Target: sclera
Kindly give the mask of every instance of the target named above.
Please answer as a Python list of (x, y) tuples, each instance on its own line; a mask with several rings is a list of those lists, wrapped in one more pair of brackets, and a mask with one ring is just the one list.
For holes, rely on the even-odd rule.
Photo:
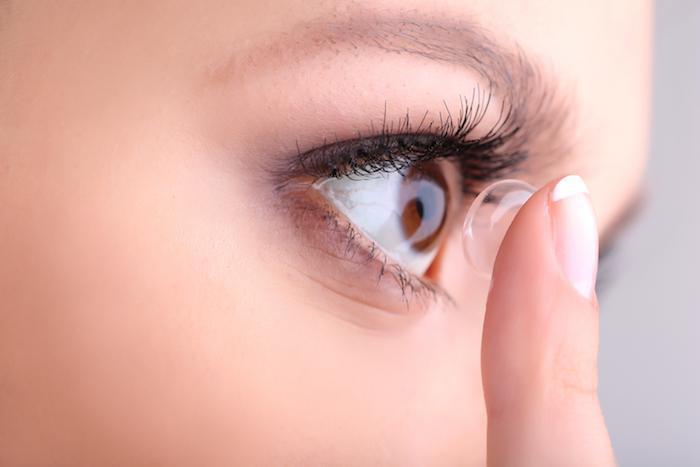
[(476, 197), (467, 213), (463, 227), (463, 247), (465, 256), (476, 272), (487, 278), (491, 276), (496, 256), (502, 241), (517, 212), (525, 203), (535, 191), (533, 187), (522, 181), (511, 179), (506, 179), (494, 183), (485, 189)]

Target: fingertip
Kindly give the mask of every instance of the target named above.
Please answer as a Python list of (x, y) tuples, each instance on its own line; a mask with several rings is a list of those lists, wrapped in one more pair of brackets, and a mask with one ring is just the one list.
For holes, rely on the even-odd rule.
[(552, 189), (550, 199), (550, 214), (554, 247), (559, 266), (561, 272), (571, 285), (580, 295), (589, 300), (593, 300), (598, 261), (598, 237), (596, 221), (587, 186), (581, 177), (574, 175), (559, 179)]

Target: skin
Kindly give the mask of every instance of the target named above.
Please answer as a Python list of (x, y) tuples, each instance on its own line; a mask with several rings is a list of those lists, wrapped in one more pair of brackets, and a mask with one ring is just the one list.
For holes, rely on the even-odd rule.
[[(555, 259), (546, 211), (553, 178), (575, 171), (586, 179), (601, 234), (608, 230), (637, 194), (644, 165), (649, 101), (650, 7), (647, 2), (464, 1), (237, 1), (41, 2), (30, 0), (0, 4), (0, 417), (0, 465), (485, 465), (517, 465), (604, 465), (614, 462), (595, 393), (596, 299), (584, 298), (564, 279)], [(532, 165), (523, 178), (543, 188), (520, 214), (501, 249), (487, 306), (488, 282), (471, 271), (462, 256), (459, 229), (453, 229), (441, 246), (438, 267), (429, 274), (455, 301), (411, 305), (404, 314), (394, 286), (377, 291), (354, 279), (365, 274), (311, 246), (263, 169), (283, 154), (293, 154), (296, 141), (317, 142), (380, 123), (385, 102), (392, 117), (410, 109), (437, 115), (445, 100), (469, 93), (479, 78), (463, 68), (365, 48), (350, 53), (340, 46), (302, 53), (254, 54), (281, 37), (295, 38), (301, 24), (345, 20), (370, 11), (389, 17), (405, 14), (479, 24), (507, 48), (516, 44), (541, 66), (568, 106), (571, 122), (565, 136), (571, 147), (565, 155)], [(541, 335), (533, 323), (546, 314), (553, 324)], [(509, 316), (533, 316), (530, 326), (514, 327)], [(542, 397), (508, 399), (501, 388)], [(542, 283), (535, 295), (527, 285)]]

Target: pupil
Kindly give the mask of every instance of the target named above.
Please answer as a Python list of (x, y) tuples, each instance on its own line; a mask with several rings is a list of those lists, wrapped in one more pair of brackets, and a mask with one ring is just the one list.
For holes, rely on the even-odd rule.
[(424, 219), (424, 207), (422, 202), (419, 198), (415, 200), (415, 205), (416, 211), (420, 219)]

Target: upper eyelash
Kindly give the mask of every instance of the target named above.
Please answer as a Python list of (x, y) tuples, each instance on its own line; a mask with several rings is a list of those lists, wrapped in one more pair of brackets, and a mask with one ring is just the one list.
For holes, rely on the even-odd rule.
[(488, 131), (478, 138), (469, 137), (480, 124), (493, 101), (491, 91), (483, 92), (477, 87), (473, 91), (471, 100), (461, 99), (460, 113), (455, 120), (445, 103), (446, 115), (440, 115), (439, 123), (433, 122), (426, 123), (427, 112), (415, 127), (408, 113), (396, 123), (389, 123), (386, 119), (386, 113), (380, 130), (370, 129), (370, 136), (363, 136), (359, 131), (355, 139), (329, 143), (305, 152), (298, 150), (297, 156), (278, 170), (273, 171), (279, 188), (300, 177), (311, 177), (315, 180), (332, 177), (352, 177), (365, 178), (375, 173), (400, 171), (434, 159), (447, 159), (458, 163), (464, 184), (462, 188), (465, 193), (473, 192), (473, 184), (503, 177), (511, 173), (528, 155), (522, 138), (522, 128), (510, 106), (503, 105), (498, 119)]

